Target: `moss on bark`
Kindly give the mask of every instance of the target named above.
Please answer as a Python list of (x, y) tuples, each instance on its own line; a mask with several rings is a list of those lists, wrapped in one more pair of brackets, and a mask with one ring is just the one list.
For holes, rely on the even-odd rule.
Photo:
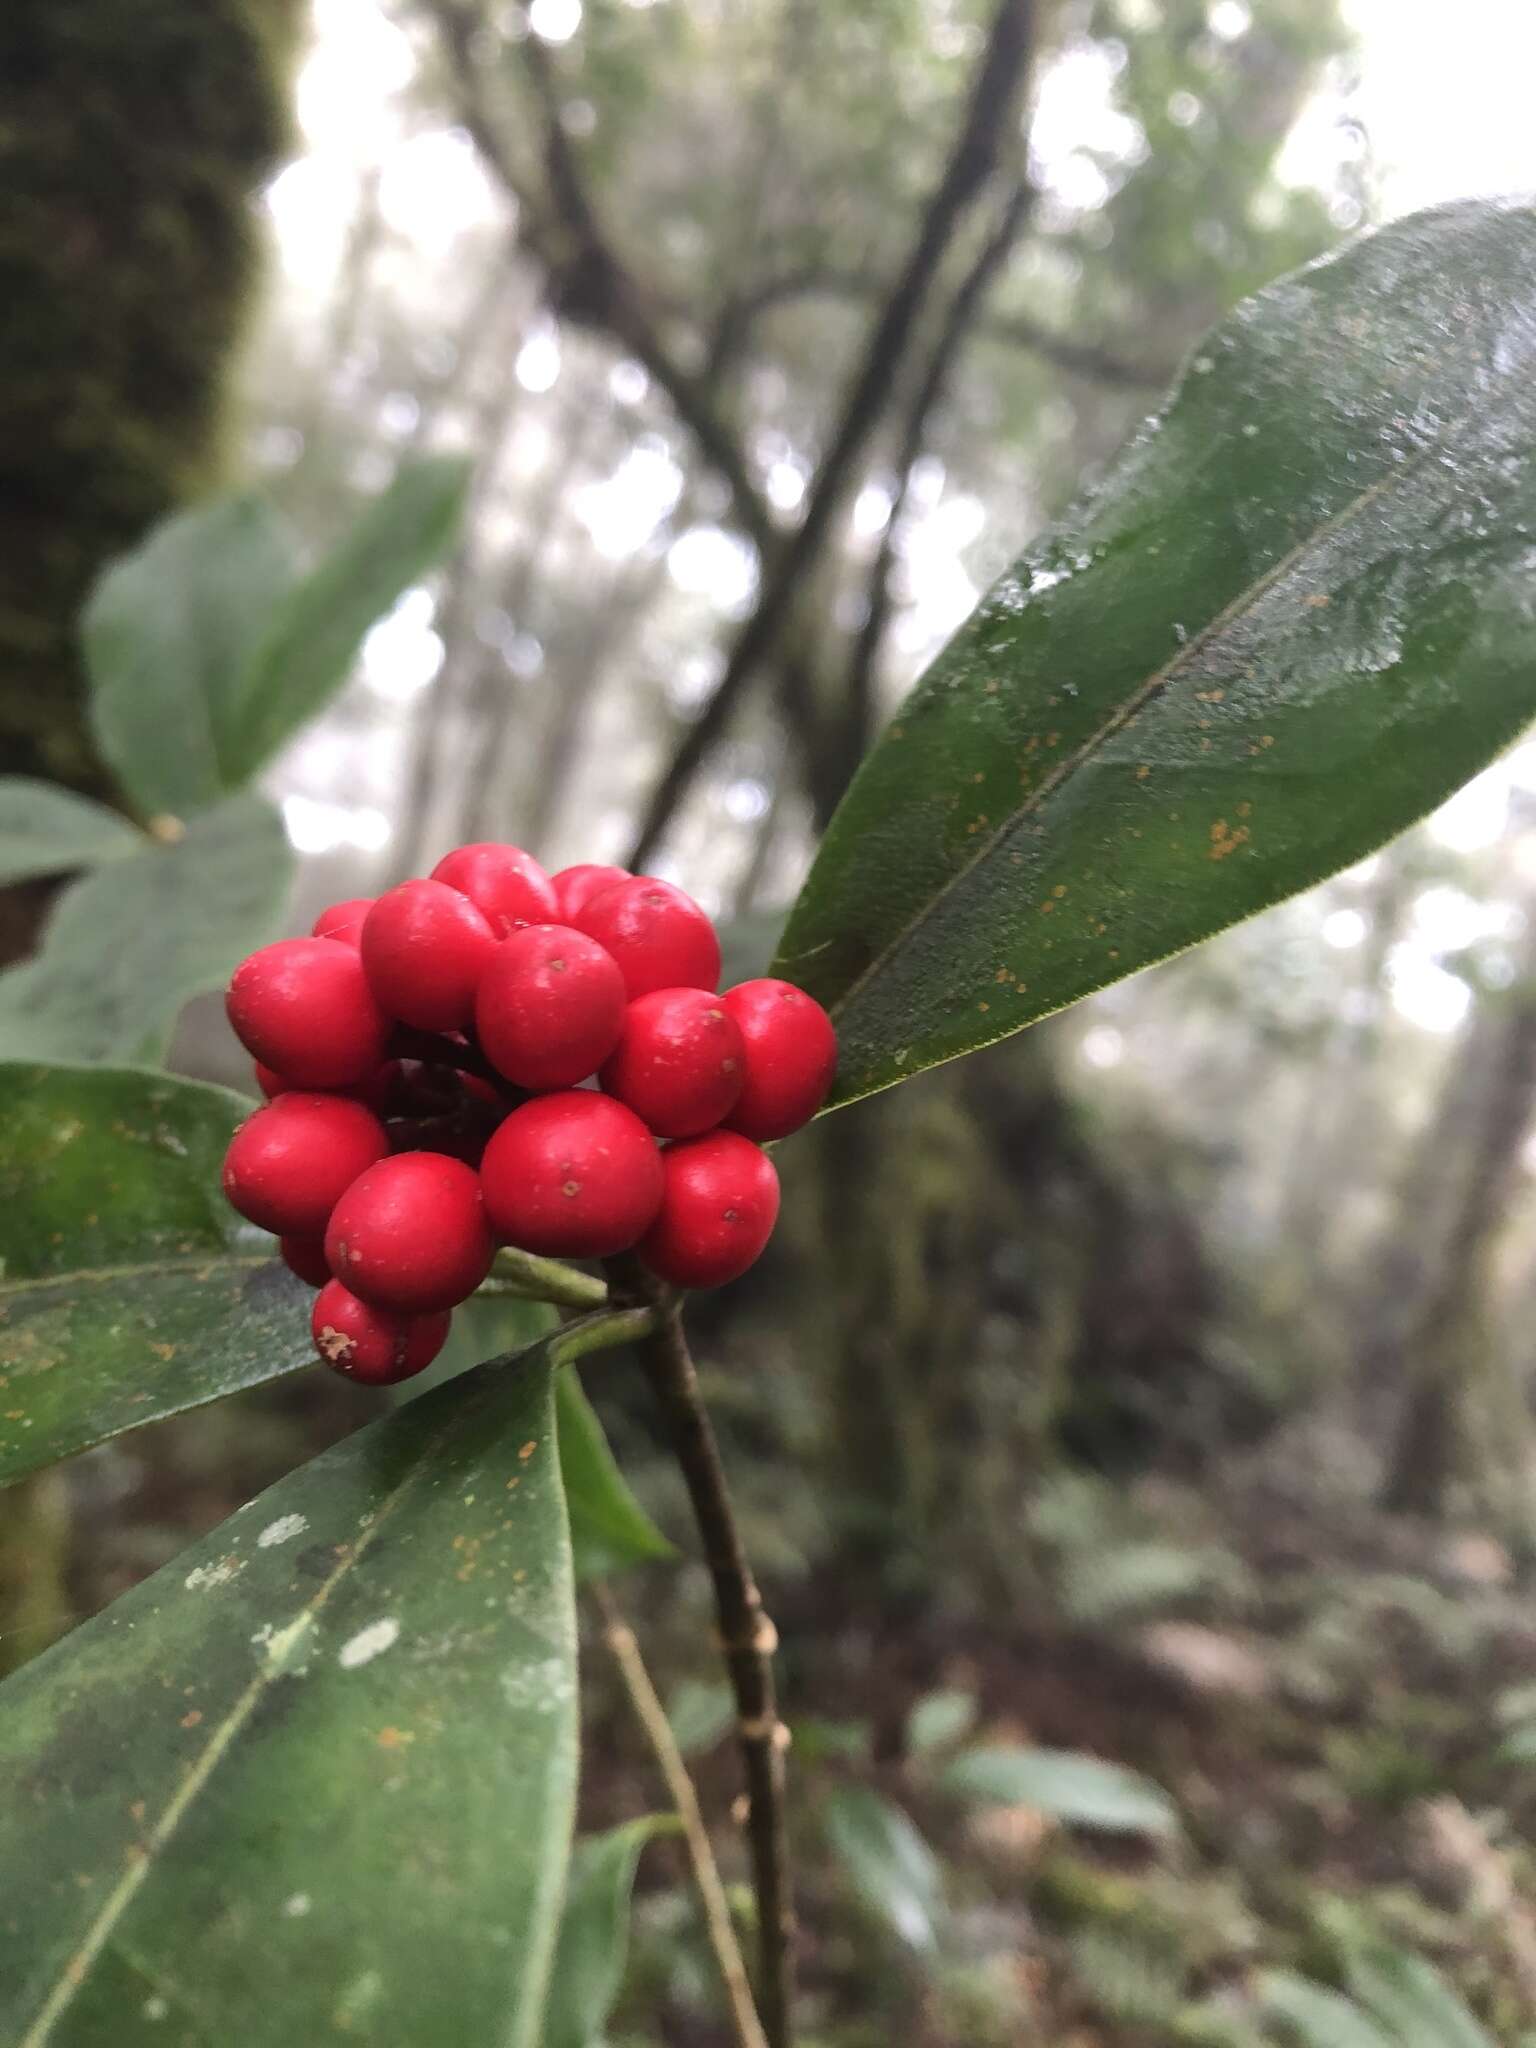
[(92, 788), (101, 782), (86, 739), (74, 620), (95, 573), (167, 509), (215, 479), (223, 453), (226, 385), (259, 268), (261, 235), (251, 199), (285, 147), (288, 74), (303, 0), (8, 0), (0, 19), (0, 304), (7, 310), (0, 326), (0, 756), (8, 768)]

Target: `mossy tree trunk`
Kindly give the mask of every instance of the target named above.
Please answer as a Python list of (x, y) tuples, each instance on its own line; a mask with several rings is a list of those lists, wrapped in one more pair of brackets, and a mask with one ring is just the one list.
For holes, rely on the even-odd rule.
[[(112, 795), (89, 744), (75, 630), (81, 603), (100, 568), (181, 500), (216, 482), (226, 459), (228, 381), (260, 267), (260, 235), (252, 198), (284, 149), (288, 76), (304, 0), (10, 0), (0, 11), (0, 365), (0, 761), (5, 769)], [(62, 1475), (47, 1473), (0, 1496), (0, 1673), (44, 1647), (70, 1622), (68, 1502)], [(50, 892), (37, 886), (0, 893), (0, 965), (30, 950)]]
[(99, 567), (178, 501), (213, 482), (224, 458), (227, 372), (240, 340), (261, 257), (253, 194), (285, 147), (287, 82), (304, 0), (8, 0), (0, 10), (0, 299), (0, 739), (5, 768), (96, 789), (103, 780), (87, 741), (73, 622)]

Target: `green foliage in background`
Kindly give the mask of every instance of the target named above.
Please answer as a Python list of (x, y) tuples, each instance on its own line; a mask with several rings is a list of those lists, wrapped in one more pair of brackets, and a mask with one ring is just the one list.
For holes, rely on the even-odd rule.
[(0, 858), (11, 878), (86, 869), (57, 902), (35, 958), (0, 972), (0, 1059), (159, 1062), (180, 1009), (192, 996), (222, 986), (241, 957), (279, 935), (291, 880), (292, 856), (276, 809), (249, 786), (281, 746), (332, 699), (348, 677), (367, 629), (451, 546), (462, 513), (468, 468), (454, 458), (409, 463), (319, 566), (305, 572), (295, 543), (270, 508), (251, 498), (216, 501), (173, 518), (101, 578), (87, 607), (84, 638), (91, 681), (90, 716), (102, 757), (150, 831), (135, 833), (103, 808), (22, 777), (0, 779)]

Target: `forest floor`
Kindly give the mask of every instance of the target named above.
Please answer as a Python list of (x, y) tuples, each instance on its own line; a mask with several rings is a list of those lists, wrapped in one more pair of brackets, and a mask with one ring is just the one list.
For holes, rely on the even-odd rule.
[[(1289, 2033), (1265, 2013), (1268, 1972), (1294, 1972), (1321, 1988), (1345, 1984), (1351, 1944), (1381, 1940), (1430, 1961), (1498, 2048), (1536, 2048), (1536, 1607), (1511, 1555), (1483, 1529), (1435, 1530), (1340, 1501), (1321, 1465), (1311, 1491), (1275, 1480), (1309, 1461), (1271, 1450), (1215, 1485), (1147, 1478), (1129, 1487), (1065, 1472), (1039, 1485), (1020, 1528), (1016, 1587), (958, 1594), (952, 1569), (889, 1591), (824, 1558), (767, 1578), (781, 1638), (799, 1873), (806, 2048), (1307, 2048), (1400, 2045), (1397, 2035)], [(81, 1613), (97, 1608), (296, 1461), (357, 1424), (356, 1404), (298, 1386), (237, 1400), (79, 1461), (72, 1584)], [(751, 1913), (730, 1815), (738, 1784), (725, 1704), (709, 1664), (703, 1574), (662, 1572), (618, 1589), (643, 1631), (745, 1918)], [(630, 1976), (614, 2048), (728, 2048), (679, 1848), (662, 1838), (642, 1863)], [(1061, 1823), (1026, 1802), (958, 1803), (942, 1786), (947, 1758), (978, 1743), (1081, 1752), (1144, 1774), (1174, 1801), (1179, 1826), (1167, 1835)], [(600, 1826), (659, 1804), (660, 1787), (593, 1630), (586, 1653), (589, 1728), (582, 1825)], [(873, 1857), (839, 1847), (834, 1817), (850, 1790), (878, 1795), (898, 1828)], [(1441, 2048), (1433, 2033), (1400, 2048)]]

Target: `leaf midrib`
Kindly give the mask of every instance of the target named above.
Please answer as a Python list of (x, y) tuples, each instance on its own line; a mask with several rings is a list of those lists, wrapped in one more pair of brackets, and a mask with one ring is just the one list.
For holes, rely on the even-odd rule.
[(119, 1264), (94, 1268), (71, 1269), (66, 1273), (41, 1275), (0, 1282), (0, 1309), (10, 1299), (51, 1289), (78, 1286), (92, 1286), (152, 1276), (192, 1273), (213, 1268), (257, 1268), (274, 1263), (272, 1255), (264, 1253), (226, 1253), (211, 1249), (207, 1254)]
[(829, 1014), (837, 1017), (881, 967), (904, 949), (960, 883), (992, 857), (1002, 842), (1026, 819), (1041, 809), (1065, 782), (1128, 723), (1176, 682), (1185, 667), (1236, 619), (1261, 600), (1289, 570), (1320, 545), (1343, 530), (1395, 485), (1404, 484), (1442, 450), (1443, 442), (1462, 430), (1476, 415), (1469, 409), (1444, 426), (1439, 436), (1405, 464), (1384, 474), (1276, 559), (1269, 568), (1238, 594), (1119, 706), (1016, 807), (887, 944), (829, 1006)]

